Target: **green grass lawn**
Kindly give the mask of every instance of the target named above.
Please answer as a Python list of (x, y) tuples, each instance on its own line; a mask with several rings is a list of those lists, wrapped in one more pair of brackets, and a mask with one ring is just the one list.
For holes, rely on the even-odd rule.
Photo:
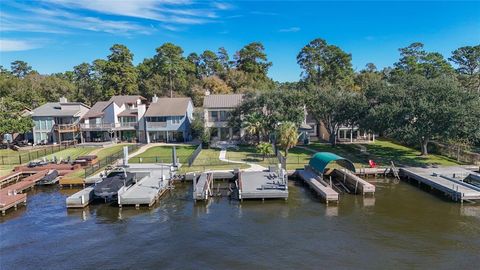
[[(457, 165), (458, 163), (452, 159), (444, 156), (431, 154), (427, 156), (420, 156), (420, 152), (418, 150), (401, 145), (388, 140), (382, 140), (376, 140), (375, 143), (365, 144), (340, 144), (334, 147), (328, 144), (318, 143), (311, 143), (308, 147), (317, 151), (325, 151), (334, 153), (349, 159), (358, 167), (368, 167), (368, 160), (372, 159), (380, 166), (390, 166), (390, 161), (393, 161), (397, 165), (414, 166), (437, 165)], [(362, 151), (362, 147), (365, 151)]]
[[(111, 155), (122, 150), (124, 146), (129, 145), (127, 144), (119, 144), (117, 145), (101, 149), (96, 153), (97, 157), (98, 160), (103, 159), (106, 157)], [(85, 177), (85, 173), (84, 169), (81, 169), (69, 174), (68, 173), (68, 177), (80, 177), (84, 178)], [(103, 167), (102, 168), (98, 168), (98, 170), (97, 171), (102, 169)]]
[[(216, 170), (232, 170), (236, 168), (240, 168), (242, 169), (250, 167), (245, 164), (238, 164), (226, 162), (219, 160), (220, 149), (202, 149), (202, 150), (190, 168), (186, 165), (181, 167), (180, 172), (181, 173), (191, 172), (195, 171)], [(227, 153), (228, 155), (228, 150)]]
[(0, 176), (3, 176), (11, 173), (15, 165), (0, 165)]
[[(136, 156), (129, 159), (129, 163), (140, 163), (141, 158), (143, 163), (154, 163), (161, 162), (168, 163), (172, 162), (172, 150), (173, 146), (157, 146), (148, 149), (144, 152)], [(188, 158), (190, 157), (197, 147), (192, 145), (186, 145), (184, 146), (176, 146), (177, 157), (180, 161), (180, 163), (184, 163), (188, 162)]]
[(255, 146), (247, 146), (243, 145), (236, 149), (228, 149), (226, 155), (226, 159), (230, 160), (239, 161), (258, 164), (266, 166), (278, 163), (278, 159), (274, 156), (266, 157), (264, 159), (263, 155), (259, 154)]
[(96, 149), (92, 147), (76, 147), (74, 148), (70, 148), (45, 156), (46, 160), (52, 160), (54, 156), (59, 160), (61, 160), (59, 159), (66, 160), (69, 156), (71, 160), (75, 159), (79, 156), (87, 155)]

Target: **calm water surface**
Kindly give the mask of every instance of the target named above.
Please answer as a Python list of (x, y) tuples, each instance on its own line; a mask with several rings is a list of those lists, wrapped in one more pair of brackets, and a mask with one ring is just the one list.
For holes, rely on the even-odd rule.
[(83, 210), (70, 211), (65, 208), (65, 198), (78, 190), (51, 188), (36, 189), (28, 195), (28, 205), (0, 219), (0, 269), (246, 269), (394, 269), (476, 269), (480, 261), (480, 205), (458, 204), (451, 203), (409, 184), (380, 180), (377, 184), (377, 192), (374, 198), (363, 198), (359, 196), (343, 195), (338, 206), (324, 206), (304, 185), (291, 181), (289, 201), (245, 201), (241, 204), (226, 198), (214, 199), (207, 203), (194, 203), (191, 197), (191, 187), (187, 184), (178, 185), (152, 209), (117, 208), (109, 205), (93, 205)]

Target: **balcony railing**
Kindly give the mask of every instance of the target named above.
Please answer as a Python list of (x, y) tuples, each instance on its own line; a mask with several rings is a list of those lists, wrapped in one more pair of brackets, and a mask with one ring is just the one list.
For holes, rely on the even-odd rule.
[(129, 129), (133, 129), (137, 127), (139, 123), (135, 122), (124, 122), (122, 123), (97, 123), (84, 123), (80, 125), (81, 129), (86, 130), (108, 130), (125, 128)]
[(167, 126), (167, 122), (147, 122), (146, 124), (147, 128), (151, 129), (158, 128), (163, 128)]
[(79, 130), (79, 128), (78, 124), (74, 123), (76, 124), (55, 124), (54, 126), (54, 130), (60, 132), (75, 132)]

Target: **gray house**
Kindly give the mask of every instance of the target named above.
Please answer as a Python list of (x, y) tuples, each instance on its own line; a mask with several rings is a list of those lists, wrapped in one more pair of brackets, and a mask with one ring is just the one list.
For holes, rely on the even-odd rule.
[(154, 96), (150, 105), (145, 114), (146, 139), (147, 143), (154, 142), (182, 142), (191, 140), (191, 123), (193, 119), (193, 112), (194, 108), (191, 98), (159, 98)]
[(228, 120), (232, 111), (241, 104), (243, 98), (243, 94), (221, 94), (213, 95), (207, 94), (204, 98), (203, 106), (204, 110), (205, 128), (209, 128), (213, 140), (239, 140), (243, 135), (243, 129), (236, 129), (228, 125)]
[(61, 143), (67, 141), (77, 141), (80, 137), (79, 121), (82, 117), (91, 108), (84, 104), (79, 102), (68, 102), (66, 98), (62, 97), (59, 102), (49, 102), (35, 109), (31, 112), (31, 116), (34, 123), (33, 132), (32, 130), (34, 144)]

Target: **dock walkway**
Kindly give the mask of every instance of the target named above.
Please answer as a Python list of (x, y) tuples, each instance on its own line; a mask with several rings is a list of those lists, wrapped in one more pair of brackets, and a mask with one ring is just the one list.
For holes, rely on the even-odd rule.
[(48, 173), (48, 169), (43, 171), (39, 171), (34, 174), (22, 179), (16, 183), (5, 187), (0, 190), (0, 210), (3, 216), (8, 209), (12, 208), (16, 209), (18, 204), (26, 204), (26, 200), (27, 198), (26, 194), (20, 194), (24, 191), (32, 187)]
[(460, 167), (452, 166), (454, 167), (424, 168), (419, 168), (411, 167), (399, 169), (400, 175), (408, 179), (412, 179), (429, 186), (444, 193), (454, 201), (473, 200), (480, 200), (480, 188), (463, 182), (464, 179), (469, 176), (472, 172)]
[(305, 168), (305, 170), (298, 170), (297, 173), (300, 178), (306, 183), (319, 195), (324, 199), (327, 204), (330, 202), (338, 202), (339, 198), (339, 194), (329, 186), (324, 183), (318, 179), (319, 176), (315, 173), (309, 169)]

